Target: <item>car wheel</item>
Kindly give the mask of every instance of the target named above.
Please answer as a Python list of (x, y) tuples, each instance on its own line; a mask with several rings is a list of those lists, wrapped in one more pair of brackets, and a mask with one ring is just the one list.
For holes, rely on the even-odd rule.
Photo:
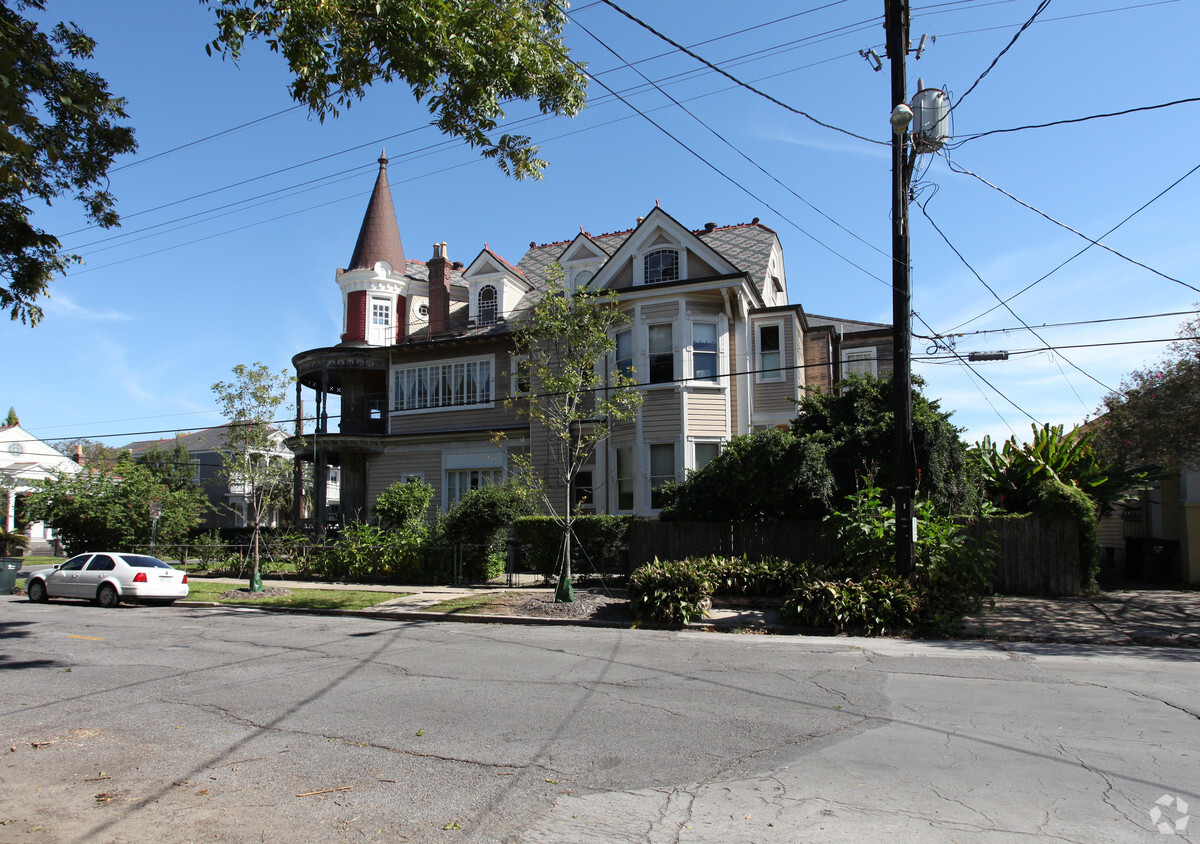
[(109, 584), (102, 585), (97, 594), (97, 600), (100, 606), (106, 608), (115, 608), (120, 602), (120, 597), (115, 588)]
[(48, 594), (44, 583), (40, 579), (29, 582), (27, 586), (27, 594), (29, 601), (37, 603), (48, 602)]

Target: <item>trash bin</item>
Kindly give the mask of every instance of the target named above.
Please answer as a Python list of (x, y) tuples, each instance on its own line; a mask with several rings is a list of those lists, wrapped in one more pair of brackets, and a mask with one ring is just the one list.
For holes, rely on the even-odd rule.
[(4, 558), (0, 560), (0, 595), (11, 595), (16, 585), (17, 573), (21, 567), (21, 561), (14, 559)]

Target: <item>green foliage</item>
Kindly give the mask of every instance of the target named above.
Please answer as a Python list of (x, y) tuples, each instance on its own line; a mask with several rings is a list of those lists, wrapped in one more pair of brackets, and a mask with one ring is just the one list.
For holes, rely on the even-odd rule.
[(671, 483), (662, 487), (666, 504), (659, 517), (667, 521), (745, 521), (812, 518), (825, 512), (833, 490), (833, 478), (826, 464), (826, 446), (814, 439), (801, 438), (788, 431), (769, 429), (733, 438), (709, 464), (680, 483)]
[[(824, 446), (827, 463), (834, 479), (834, 502), (854, 493), (865, 480), (889, 489), (894, 487), (895, 451), (893, 425), (893, 388), (890, 374), (885, 378), (852, 376), (830, 391), (813, 390), (801, 401), (791, 430), (799, 437), (810, 439)], [(978, 512), (982, 503), (981, 484), (975, 464), (969, 459), (967, 447), (960, 438), (960, 430), (949, 422), (950, 414), (940, 410), (938, 402), (925, 398), (920, 391), (923, 380), (914, 376), (912, 399), (913, 433), (916, 464), (919, 474), (919, 495), (928, 499), (938, 512), (948, 514), (972, 514)]]
[(1078, 535), (1081, 582), (1085, 591), (1095, 591), (1098, 587), (1097, 578), (1100, 566), (1098, 530), (1098, 518), (1095, 506), (1083, 491), (1052, 478), (1048, 478), (1039, 483), (1034, 510), (1038, 515), (1053, 516), (1066, 516), (1075, 520), (1078, 528)]
[(15, 407), (10, 406), (9, 410), (4, 423), (5, 427), (19, 425), (19, 418), (15, 410)]
[[(979, 609), (992, 590), (993, 572), (999, 549), (991, 539), (975, 540), (968, 536), (962, 525), (938, 513), (927, 499), (916, 502), (917, 528), (915, 543), (916, 568), (910, 584), (920, 599), (910, 623), (943, 634), (952, 633), (962, 615)], [(827, 517), (825, 524), (842, 552), (834, 567), (852, 582), (863, 583), (878, 577), (884, 583), (895, 581), (895, 507), (885, 499), (886, 492), (871, 485), (848, 497), (846, 508)], [(909, 606), (901, 593), (897, 592), (900, 608)], [(889, 608), (882, 608), (880, 618), (888, 617)], [(864, 595), (878, 592), (876, 583)]]
[(529, 486), (517, 480), (510, 480), (503, 483), (486, 485), (470, 491), (451, 507), (439, 525), (442, 534), (450, 545), (463, 545), (463, 578), (475, 582), (487, 581), (503, 573), (505, 565), (504, 542), (506, 528), (517, 519), (537, 512), (535, 494)]
[(17, 530), (10, 531), (0, 523), (0, 555), (5, 556), (13, 556), (23, 552), (28, 546), (30, 540), (27, 535)]
[(38, 483), (38, 489), (26, 498), (29, 518), (49, 524), (61, 539), (68, 553), (75, 554), (87, 550), (129, 550), (150, 545), (152, 526), (149, 510), (151, 502), (157, 499), (163, 507), (157, 530), (158, 544), (175, 545), (183, 543), (189, 531), (198, 524), (200, 515), (207, 506), (207, 500), (201, 491), (194, 489), (170, 490), (148, 469), (126, 460), (119, 464), (114, 471), (65, 473)]
[(149, 470), (166, 486), (171, 489), (179, 489), (194, 488), (198, 486), (195, 480), (195, 469), (191, 461), (190, 453), (182, 443), (176, 442), (171, 448), (151, 447), (136, 457), (136, 462)]
[(1077, 428), (1065, 434), (1063, 425), (1032, 426), (1033, 438), (1029, 443), (1020, 443), (1013, 436), (998, 449), (988, 436), (971, 450), (982, 469), (987, 489), (996, 504), (1009, 512), (1028, 513), (1036, 508), (1043, 482), (1050, 479), (1078, 488), (1103, 509), (1109, 509), (1135, 491), (1147, 488), (1145, 470), (1124, 470), (1104, 460), (1094, 445), (1096, 430), (1087, 431)]
[(374, 510), (374, 514), (380, 525), (388, 529), (407, 529), (425, 532), (427, 513), (435, 492), (432, 486), (422, 481), (411, 479), (391, 484), (378, 495)]
[(711, 601), (712, 589), (703, 566), (689, 561), (663, 562), (656, 561), (638, 568), (631, 577), (628, 590), (630, 606), (635, 618), (635, 623), (668, 626), (682, 626), (703, 615)]
[(0, 76), (4, 81), (0, 105), (0, 308), (8, 309), (12, 318), (35, 326), (43, 315), (36, 298), (44, 294), (51, 279), (82, 259), (62, 250), (58, 238), (33, 224), (32, 201), (46, 204), (67, 193), (82, 205), (88, 221), (106, 229), (118, 224), (114, 198), (108, 191), (107, 172), (116, 156), (136, 150), (132, 129), (117, 122), (126, 118), (124, 99), (111, 97), (105, 80), (76, 63), (92, 58), (96, 43), (73, 24), (56, 23), (48, 35), (21, 13), (28, 9), (44, 11), (45, 0), (16, 0), (0, 4)]
[[(572, 556), (577, 559), (582, 555), (596, 571), (604, 571), (624, 542), (631, 525), (637, 521), (637, 517), (612, 515), (581, 515), (574, 519), (572, 525), (573, 536)], [(555, 519), (545, 516), (527, 516), (513, 521), (514, 536), (521, 544), (528, 565), (548, 579), (557, 572), (561, 549), (562, 527)]]
[(413, 532), (394, 532), (372, 524), (352, 524), (343, 529), (335, 542), (314, 552), (307, 559), (297, 561), (298, 572), (306, 575), (337, 580), (416, 583), (447, 583), (451, 577), (451, 562), (445, 554), (431, 553), (424, 547), (421, 536)]
[(82, 451), (84, 459), (84, 465), (93, 470), (105, 469), (110, 471), (123, 459), (127, 456), (127, 452), (109, 446), (96, 440), (85, 438), (75, 438), (67, 440), (62, 440), (54, 442), (54, 448), (62, 454), (74, 459), (78, 451)]
[(213, 383), (212, 390), (226, 419), (230, 420), (221, 452), (222, 473), (231, 490), (238, 490), (248, 505), (248, 519), (252, 528), (253, 562), (250, 575), (251, 588), (261, 590), (259, 571), (259, 537), (271, 508), (285, 504), (290, 492), (291, 460), (279, 455), (279, 433), (273, 424), (286, 405), (293, 378), (285, 372), (272, 373), (266, 364), (257, 363), (250, 367), (240, 364), (232, 368), (232, 381)]
[(831, 628), (836, 632), (851, 630), (869, 635), (879, 635), (911, 628), (916, 621), (920, 598), (915, 587), (901, 578), (877, 573), (860, 580), (815, 580), (800, 584), (784, 604), (782, 617), (789, 625), (807, 627)]
[(439, 131), (461, 138), (497, 162), (502, 171), (517, 178), (539, 178), (546, 162), (537, 158), (538, 149), (526, 135), (493, 135), (504, 115), (503, 104), (512, 100), (535, 102), (542, 113), (572, 117), (584, 106), (587, 78), (583, 69), (572, 62), (560, 33), (567, 20), (565, 7), (540, 0), (495, 0), (466, 3), (437, 0), (379, 0), (373, 3), (327, 0), (201, 0), (213, 6), (219, 35), (205, 48), (238, 60), (248, 40), (260, 39), (286, 60), (291, 75), (290, 94), (322, 120), (362, 98), (373, 83), (406, 83), (418, 100), (425, 102)]
[(614, 330), (629, 320), (618, 308), (617, 296), (608, 291), (566, 290), (561, 266), (553, 263), (547, 270), (547, 284), (529, 316), (514, 333), (515, 354), (520, 357), (530, 388), (522, 395), (506, 402), (545, 435), (544, 460), (535, 465), (530, 457), (520, 461), (525, 474), (545, 480), (540, 488), (542, 505), (560, 525), (561, 571), (559, 600), (574, 600), (571, 589), (572, 565), (570, 536), (577, 509), (571, 491), (579, 471), (591, 460), (598, 444), (608, 438), (615, 424), (634, 419), (643, 399), (633, 376), (616, 371), (605, 374), (604, 360), (615, 348)]
[(1151, 366), (1133, 371), (1123, 379), (1119, 390), (1106, 396), (1097, 412), (1100, 417), (1093, 423), (1097, 431), (1096, 446), (1106, 460), (1120, 467), (1156, 466), (1165, 471), (1177, 471), (1200, 460), (1200, 339), (1200, 318), (1195, 317), (1181, 324), (1178, 334), (1180, 339), (1171, 345), (1162, 359)]
[(636, 570), (631, 576), (628, 591), (631, 608), (638, 624), (681, 626), (704, 614), (713, 597), (737, 597), (782, 598), (799, 584), (811, 578), (813, 573), (807, 564), (769, 558), (756, 561), (740, 558), (714, 556), (695, 560), (661, 562), (657, 560)]

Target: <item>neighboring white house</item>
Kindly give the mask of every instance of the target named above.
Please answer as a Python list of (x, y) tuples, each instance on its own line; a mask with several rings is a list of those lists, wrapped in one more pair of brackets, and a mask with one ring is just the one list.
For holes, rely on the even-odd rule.
[[(18, 425), (0, 427), (0, 476), (6, 496), (5, 529), (12, 532), (16, 527), (16, 516), (20, 499), (34, 490), (34, 482), (55, 477), (61, 473), (75, 474), (83, 469), (80, 464), (59, 452)], [(53, 531), (40, 522), (29, 524), (27, 530), (31, 550), (46, 550), (45, 544), (53, 542)]]

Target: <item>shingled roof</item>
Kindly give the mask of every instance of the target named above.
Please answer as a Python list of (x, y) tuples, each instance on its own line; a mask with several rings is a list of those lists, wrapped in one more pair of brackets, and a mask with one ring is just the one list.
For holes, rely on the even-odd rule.
[(379, 159), (379, 169), (375, 185), (365, 213), (353, 254), (347, 270), (372, 269), (378, 261), (385, 261), (399, 271), (407, 265), (386, 171), (387, 159), (385, 152)]

